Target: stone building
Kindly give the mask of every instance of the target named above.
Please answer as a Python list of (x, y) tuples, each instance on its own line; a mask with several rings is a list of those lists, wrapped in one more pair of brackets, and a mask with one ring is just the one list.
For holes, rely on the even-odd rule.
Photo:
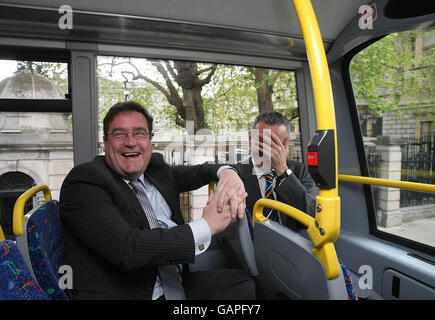
[[(53, 199), (59, 199), (59, 191), (64, 178), (73, 166), (73, 151), (71, 117), (69, 113), (15, 112), (1, 112), (0, 117), (0, 223), (7, 235), (11, 235), (11, 219), (15, 200), (26, 190), (35, 185), (46, 184), (50, 187)], [(18, 99), (64, 99), (64, 92), (53, 84), (50, 80), (41, 75), (28, 72), (24, 72), (5, 79), (0, 82), (0, 98), (5, 99), (11, 98)], [(27, 208), (33, 207), (30, 199)], [(33, 202), (37, 201), (36, 197)]]

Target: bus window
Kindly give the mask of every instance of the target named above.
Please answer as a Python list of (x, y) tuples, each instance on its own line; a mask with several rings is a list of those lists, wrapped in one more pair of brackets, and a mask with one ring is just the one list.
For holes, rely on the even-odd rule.
[[(68, 91), (68, 80), (67, 63), (61, 63), (7, 60), (0, 60), (0, 98), (1, 102), (0, 125), (0, 222), (8, 238), (12, 238), (12, 212), (16, 200), (23, 192), (36, 185), (47, 184), (52, 192), (53, 199), (59, 199), (60, 188), (64, 178), (73, 166), (72, 120), (70, 112), (55, 112), (56, 103), (61, 100), (66, 100), (65, 95)], [(47, 103), (53, 108), (51, 112), (39, 112), (40, 107), (47, 108), (43, 103), (37, 103), (41, 100), (52, 101)], [(36, 198), (25, 205), (27, 212), (42, 199)]]
[[(154, 116), (154, 136), (152, 140), (154, 151), (162, 153), (167, 163), (178, 165), (195, 164), (210, 161), (217, 163), (235, 163), (249, 160), (249, 145), (248, 132), (256, 115), (261, 111), (275, 110), (284, 113), (292, 124), (289, 159), (303, 162), (299, 124), (299, 112), (294, 71), (183, 61), (103, 56), (98, 56), (99, 144), (99, 153), (103, 154), (102, 120), (109, 107), (119, 101), (136, 100), (145, 106)], [(181, 205), (188, 221), (200, 216), (207, 199), (208, 189), (204, 187), (183, 197)]]
[[(369, 173), (373, 177), (431, 184), (435, 184), (435, 107), (434, 103), (435, 85), (435, 29), (429, 28), (390, 34), (367, 47), (354, 56), (349, 67), (361, 126)], [(435, 194), (372, 186), (372, 191), (374, 198), (377, 229), (431, 246), (435, 248), (435, 238), (432, 234), (435, 230)]]
[(0, 99), (44, 99), (48, 100), (59, 99), (66, 99), (68, 92), (68, 67), (67, 63), (55, 62), (30, 61), (0, 60), (0, 65), (4, 68), (0, 76), (1, 78), (0, 91), (1, 89)]

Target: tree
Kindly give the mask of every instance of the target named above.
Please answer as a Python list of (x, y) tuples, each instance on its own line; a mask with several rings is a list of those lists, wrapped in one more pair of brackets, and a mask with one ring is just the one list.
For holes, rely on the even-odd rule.
[[(267, 104), (269, 109), (277, 108), (291, 118), (298, 117), (295, 83), (293, 72), (260, 68), (252, 68), (240, 66), (207, 64), (203, 63), (172, 61), (160, 61), (141, 59), (111, 57), (99, 59), (99, 75), (107, 80), (112, 79), (118, 83), (114, 86), (119, 88), (118, 99), (125, 99), (121, 93), (123, 81), (124, 91), (129, 92), (129, 98), (133, 98), (133, 88), (139, 92), (136, 96), (138, 101), (151, 110), (157, 122), (165, 121), (170, 126), (186, 128), (186, 121), (193, 121), (195, 125), (195, 132), (204, 128), (208, 128), (217, 133), (221, 131), (247, 129), (255, 116), (266, 109), (262, 106)], [(149, 92), (150, 87), (154, 88), (155, 95)], [(110, 89), (108, 93), (113, 95), (116, 90)], [(145, 89), (148, 93), (140, 91)]]
[(272, 100), (273, 90), (275, 84), (280, 75), (280, 73), (275, 70), (268, 69), (262, 68), (250, 68), (250, 72), (254, 75), (254, 84), (257, 94), (258, 110), (260, 114), (266, 111), (273, 111), (273, 104)]
[(257, 114), (266, 111), (277, 110), (283, 113), (291, 120), (296, 119), (299, 115), (297, 104), (296, 85), (293, 72), (271, 69), (224, 65), (219, 65), (212, 82), (208, 88), (206, 96), (205, 110), (208, 114), (211, 127), (214, 131), (225, 130), (226, 125), (231, 124), (232, 128), (237, 130), (244, 129), (249, 129), (250, 125)]
[(355, 97), (364, 100), (370, 112), (379, 116), (389, 111), (395, 111), (400, 118), (406, 112), (414, 115), (425, 115), (429, 117), (434, 115), (434, 109), (433, 104), (434, 100), (435, 70), (435, 51), (433, 47), (425, 52), (420, 44), (422, 39), (434, 33), (434, 31), (411, 30), (406, 32), (393, 33), (376, 42), (360, 52), (353, 58), (350, 68)]
[[(185, 129), (187, 121), (193, 121), (195, 134), (200, 129), (208, 128), (205, 118), (205, 114), (203, 104), (202, 91), (204, 86), (210, 82), (218, 66), (214, 65), (204, 68), (200, 68), (199, 64), (195, 62), (177, 61), (152, 61), (151, 63), (163, 78), (166, 85), (166, 88), (157, 81), (152, 79), (140, 70), (135, 64), (129, 63), (135, 70), (132, 80), (136, 80), (141, 79), (146, 81), (151, 84), (165, 96), (170, 104), (174, 106), (176, 110), (175, 117), (176, 124)], [(181, 88), (181, 94), (177, 87)]]

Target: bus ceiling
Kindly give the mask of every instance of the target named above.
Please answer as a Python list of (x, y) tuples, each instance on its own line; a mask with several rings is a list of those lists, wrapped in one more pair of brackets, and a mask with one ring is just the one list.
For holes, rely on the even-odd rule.
[[(225, 52), (231, 49), (231, 53), (297, 60), (306, 60), (305, 50), (301, 32), (295, 10), (291, 1), (283, 1), (267, 2), (259, 0), (241, 1), (183, 1), (177, 8), (177, 2), (167, 2), (155, 0), (148, 0), (145, 5), (136, 1), (105, 1), (103, 7), (89, 1), (69, 1), (68, 5), (73, 9), (73, 28), (64, 30), (57, 27), (60, 17), (59, 8), (65, 3), (61, 1), (28, 1), (18, 0), (13, 3), (0, 3), (0, 35), (32, 38), (141, 46), (194, 49), (216, 52)], [(358, 14), (358, 8), (369, 0), (334, 0), (326, 1), (316, 0), (312, 2), (318, 19), (325, 47), (329, 48), (345, 26)]]
[[(104, 2), (104, 7), (92, 1), (72, 0), (67, 3), (73, 13), (73, 24), (71, 29), (63, 29), (59, 27), (59, 21), (65, 11), (59, 11), (66, 2), (51, 0), (18, 0), (13, 3), (0, 3), (0, 37), (17, 39), (58, 40), (67, 49), (76, 42), (87, 43), (189, 50), (246, 55), (277, 59), (306, 61), (305, 47), (295, 10), (291, 1), (279, 1), (245, 0), (241, 1), (187, 0), (180, 2), (153, 0), (147, 0), (146, 4), (132, 0), (119, 1), (109, 0)], [(363, 0), (311, 0), (318, 21), (329, 63), (333, 62), (357, 46), (369, 40), (386, 34), (398, 28), (406, 28), (411, 24), (426, 23), (434, 11), (432, 1), (416, 0), (410, 8), (405, 0), (379, 0), (375, 1)], [(362, 29), (359, 23), (362, 18), (367, 5), (371, 5), (375, 27), (371, 29)], [(99, 51), (96, 44), (94, 50)], [(5, 45), (9, 42), (1, 41)]]

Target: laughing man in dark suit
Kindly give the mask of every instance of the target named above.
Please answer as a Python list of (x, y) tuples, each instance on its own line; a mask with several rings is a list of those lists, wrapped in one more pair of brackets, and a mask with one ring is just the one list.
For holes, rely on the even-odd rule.
[[(166, 297), (160, 277), (160, 266), (185, 266), (179, 273), (187, 298), (194, 299), (255, 299), (255, 282), (240, 271), (230, 269), (192, 273), (188, 271), (187, 264), (194, 262), (195, 256), (207, 250), (212, 235), (223, 231), (234, 216), (243, 217), (245, 207), (244, 202), (246, 195), (243, 184), (235, 170), (215, 165), (207, 165), (171, 167), (164, 162), (161, 155), (152, 153), (151, 141), (152, 131), (152, 117), (139, 103), (131, 102), (114, 104), (104, 119), (104, 134), (105, 156), (100, 156), (89, 162), (74, 167), (63, 182), (60, 197), (60, 213), (65, 250), (65, 263), (73, 268), (73, 290), (68, 292), (73, 299), (161, 299)], [(210, 198), (203, 212), (203, 217), (186, 225), (179, 206), (179, 193), (196, 189), (218, 178), (219, 182), (215, 193)], [(152, 229), (141, 200), (136, 196), (133, 181), (143, 187), (159, 223), (162, 227)]]

